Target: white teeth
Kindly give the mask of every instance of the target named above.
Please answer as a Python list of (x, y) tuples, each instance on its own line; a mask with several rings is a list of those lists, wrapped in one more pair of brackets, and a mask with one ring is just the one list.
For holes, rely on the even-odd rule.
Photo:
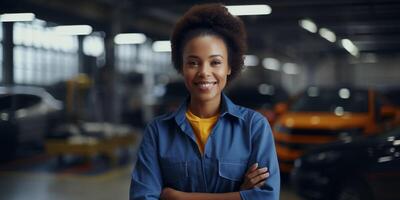
[(199, 83), (198, 86), (202, 89), (207, 89), (213, 86), (215, 84), (213, 83)]

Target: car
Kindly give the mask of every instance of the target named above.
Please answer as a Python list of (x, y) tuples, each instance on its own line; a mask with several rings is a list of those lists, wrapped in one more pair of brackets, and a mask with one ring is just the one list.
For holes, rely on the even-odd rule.
[(1, 131), (0, 144), (0, 161), (5, 161), (15, 158), (17, 151), (22, 149), (34, 147), (39, 147), (44, 145), (44, 139), (49, 132), (50, 128), (55, 124), (53, 122), (58, 121), (62, 115), (63, 105), (61, 101), (57, 100), (53, 97), (45, 90), (39, 87), (19, 86), (0, 86), (0, 127)]
[(277, 113), (275, 113), (274, 107), (277, 103), (281, 102), (286, 101), (289, 97), (288, 93), (282, 88), (266, 84), (258, 84), (260, 85), (236, 86), (228, 89), (227, 95), (234, 103), (238, 105), (247, 107), (260, 112), (263, 116), (267, 118), (271, 126), (273, 125), (277, 117)]
[(307, 151), (317, 146), (338, 140), (347, 140), (356, 137), (361, 137), (376, 134), (392, 127), (394, 118), (394, 110), (392, 105), (384, 103), (383, 97), (374, 90), (370, 89), (366, 89), (343, 87), (309, 87), (302, 93), (294, 98), (277, 120), (273, 128), (273, 130), (280, 167), (282, 173), (289, 173), (293, 167), (293, 162)]
[(349, 200), (396, 200), (400, 199), (400, 191), (398, 188), (400, 185), (400, 126), (385, 133), (357, 139), (350, 141), (340, 141), (328, 144), (312, 150), (299, 158), (295, 162), (295, 166), (291, 174), (291, 180), (294, 190), (301, 196), (307, 199)]

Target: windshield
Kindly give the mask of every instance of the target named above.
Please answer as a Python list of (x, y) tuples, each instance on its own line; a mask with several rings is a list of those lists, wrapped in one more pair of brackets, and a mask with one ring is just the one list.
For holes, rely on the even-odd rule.
[(291, 111), (298, 112), (332, 112), (338, 115), (340, 115), (346, 112), (355, 112), (359, 113), (368, 112), (368, 90), (351, 90), (346, 88), (334, 89), (322, 89), (314, 87), (311, 87), (303, 93), (292, 105), (290, 108)]

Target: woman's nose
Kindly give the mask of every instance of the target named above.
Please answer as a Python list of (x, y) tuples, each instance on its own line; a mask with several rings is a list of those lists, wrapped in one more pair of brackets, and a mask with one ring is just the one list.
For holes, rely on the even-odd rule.
[(199, 68), (198, 75), (204, 77), (210, 76), (211, 74), (211, 67), (207, 64), (202, 64)]

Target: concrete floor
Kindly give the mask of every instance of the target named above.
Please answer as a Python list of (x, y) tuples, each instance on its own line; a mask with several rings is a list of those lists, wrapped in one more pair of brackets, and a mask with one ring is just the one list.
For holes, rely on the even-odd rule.
[[(128, 198), (130, 179), (130, 175), (132, 167), (128, 165), (124, 167), (115, 169), (100, 175), (87, 176), (83, 175), (58, 174), (43, 172), (0, 172), (0, 199), (5, 200), (89, 200), (93, 199), (100, 200), (108, 200), (112, 199), (119, 200), (127, 200)], [(299, 200), (300, 198), (296, 195), (287, 187), (283, 184), (281, 192), (281, 200)]]

